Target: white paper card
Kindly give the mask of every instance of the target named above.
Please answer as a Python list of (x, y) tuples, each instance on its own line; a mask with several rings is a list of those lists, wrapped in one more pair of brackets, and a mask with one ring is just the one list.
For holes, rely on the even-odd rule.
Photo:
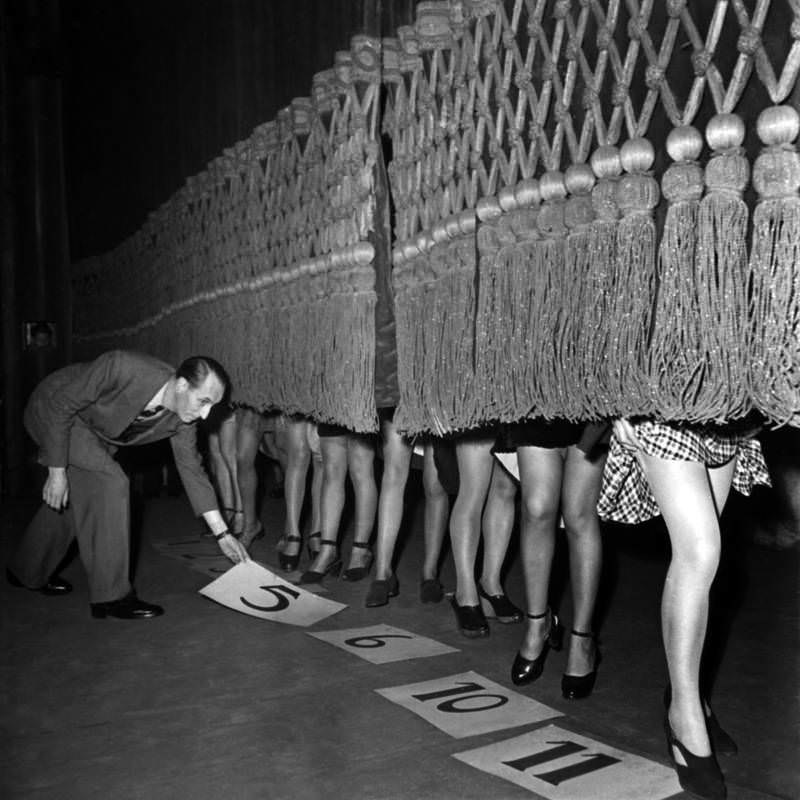
[(554, 725), (547, 726), (523, 735), (452, 756), (480, 770), (505, 779), (550, 800), (658, 800), (672, 796), (681, 790), (673, 770), (657, 762), (635, 755)]
[(255, 561), (247, 561), (235, 565), (224, 574), (200, 590), (201, 594), (219, 603), (242, 613), (268, 620), (299, 626), (309, 626), (346, 608), (345, 604), (325, 599), (285, 581)]
[(470, 671), (425, 682), (375, 690), (380, 694), (391, 701), (408, 709), (441, 730), (456, 738), (462, 738), (513, 727), (535, 723), (562, 716), (560, 712)]
[(457, 649), (417, 634), (387, 625), (376, 625), (367, 627), (343, 630), (319, 632), (310, 632), (309, 635), (338, 647), (374, 664), (381, 664), (458, 652)]

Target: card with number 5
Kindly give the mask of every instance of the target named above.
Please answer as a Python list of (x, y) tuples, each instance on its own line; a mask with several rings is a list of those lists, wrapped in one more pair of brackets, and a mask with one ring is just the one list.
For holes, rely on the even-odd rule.
[(331, 616), (346, 608), (345, 604), (322, 598), (282, 579), (255, 561), (246, 561), (233, 566), (224, 574), (199, 590), (201, 594), (223, 605), (245, 614), (267, 620), (305, 627)]

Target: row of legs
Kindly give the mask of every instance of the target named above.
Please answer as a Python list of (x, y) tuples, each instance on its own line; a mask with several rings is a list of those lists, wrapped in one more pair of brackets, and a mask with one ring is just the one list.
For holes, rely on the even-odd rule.
[[(523, 447), (518, 449), (519, 484), (503, 469), (492, 455), (493, 439), (469, 439), (455, 443), (460, 486), (452, 508), (437, 471), (432, 446), (424, 450), (425, 550), (421, 579), (435, 579), (448, 520), (456, 575), (455, 604), (478, 607), (481, 595), (502, 595), (501, 571), (515, 522), (516, 494), (520, 492), (520, 543), (528, 616), (519, 655), (531, 661), (541, 654), (553, 623), (549, 610), (550, 577), (559, 516), (563, 519), (568, 545), (574, 633), (592, 633), (602, 562), (602, 544), (596, 508), (602, 479), (603, 458), (591, 460), (578, 448)], [(668, 723), (676, 738), (693, 754), (703, 757), (712, 753), (706, 723), (708, 714), (700, 693), (700, 667), (708, 619), (709, 592), (720, 560), (719, 518), (730, 488), (735, 462), (715, 469), (696, 462), (671, 461), (640, 454), (639, 459), (666, 523), (672, 550), (662, 598), (662, 633), (671, 689)], [(299, 552), (300, 524), (308, 467), (314, 461), (313, 494), (311, 530), (321, 532), (310, 571), (324, 575), (339, 556), (337, 544), (348, 474), (354, 487), (355, 514), (353, 543), (366, 546), (352, 548), (347, 568), (368, 568), (372, 556), (368, 546), (377, 517), (374, 579), (387, 580), (393, 576), (392, 562), (403, 513), (403, 500), (413, 449), (388, 420), (382, 423), (383, 477), (379, 494), (374, 475), (374, 449), (368, 439), (350, 435), (321, 437), (321, 459), (313, 460), (304, 421), (288, 422), (285, 453), (286, 535), (298, 538), (283, 544), (288, 554)], [(566, 673), (579, 676), (592, 672), (597, 660), (596, 642), (592, 636), (570, 635)], [(256, 530), (254, 469), (251, 477), (239, 473), (240, 500), (232, 499), (232, 507), (242, 507), (244, 532)], [(245, 431), (237, 434), (236, 447), (240, 465), (253, 461), (259, 440)], [(483, 559), (480, 578), (476, 581), (476, 557), (483, 536)], [(673, 746), (673, 756), (679, 765), (687, 764), (683, 754)]]

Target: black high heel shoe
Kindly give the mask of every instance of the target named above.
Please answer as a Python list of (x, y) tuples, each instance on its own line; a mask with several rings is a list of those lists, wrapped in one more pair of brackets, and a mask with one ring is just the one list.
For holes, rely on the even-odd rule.
[[(669, 754), (682, 788), (693, 797), (703, 800), (723, 800), (727, 796), (724, 778), (713, 753), (708, 756), (697, 756), (687, 749), (677, 738), (671, 727), (667, 712), (665, 712), (664, 721), (664, 727)], [(687, 764), (681, 766), (676, 759), (673, 747), (678, 750)]]
[[(289, 555), (283, 552), (278, 553), (279, 563), (282, 569), (286, 572), (291, 572), (297, 569), (300, 559), (302, 550), (301, 547), (295, 555)], [(292, 535), (283, 536), (284, 546), (290, 542), (295, 542), (302, 543), (302, 539), (300, 536)]]
[[(713, 751), (717, 755), (736, 755), (738, 752), (738, 747), (736, 743), (732, 738), (721, 726), (708, 702), (701, 697), (701, 701), (706, 723), (707, 730)], [(665, 709), (668, 709), (671, 704), (671, 684), (667, 683), (664, 693), (663, 700)]]
[(571, 675), (567, 673), (563, 674), (561, 686), (562, 690), (562, 696), (566, 699), (582, 699), (590, 695), (594, 687), (597, 675), (597, 670), (601, 660), (601, 656), (596, 639), (594, 634), (589, 632), (582, 632), (572, 629), (571, 635), (583, 638), (590, 638), (594, 644), (594, 651), (593, 668), (589, 673), (579, 676)]
[(533, 614), (527, 613), (526, 618), (534, 620), (550, 617), (550, 625), (543, 644), (540, 654), (532, 660), (526, 658), (518, 651), (512, 665), (511, 672), (512, 682), (516, 685), (525, 685), (537, 680), (541, 675), (549, 648), (559, 652), (563, 645), (563, 628), (556, 614), (549, 609), (541, 614)]
[(520, 623), (524, 618), (522, 611), (514, 605), (504, 593), (493, 595), (487, 594), (479, 582), (478, 587), (478, 592), (481, 599), (481, 606), (485, 615), (496, 618), (499, 623), (506, 624)]
[(458, 626), (461, 634), (468, 638), (476, 638), (489, 636), (490, 632), (489, 626), (480, 605), (459, 605), (454, 594), (451, 598), (451, 604), (455, 612)]
[(368, 575), (373, 559), (373, 553), (368, 543), (352, 542), (352, 548), (362, 549), (366, 549), (368, 553), (365, 563), (361, 566), (345, 569), (341, 576), (342, 580), (354, 582), (360, 581)]
[(311, 548), (311, 544), (312, 540), (319, 540), (321, 543), (321, 532), (314, 532), (309, 535), (308, 539), (307, 548), (309, 559), (313, 561), (317, 554), (321, 548), (321, 544), (316, 550)]
[(225, 518), (229, 528), (235, 537), (240, 537), (243, 530), (244, 514), (243, 509), (230, 508), (226, 507), (221, 510), (225, 512)]
[(321, 571), (315, 570), (308, 570), (301, 575), (299, 583), (304, 584), (318, 583), (327, 575), (337, 576), (341, 570), (342, 566), (341, 558), (339, 557), (337, 547), (338, 543), (334, 540), (320, 539), (320, 551), (325, 544), (334, 547), (335, 551), (334, 559)]
[(369, 587), (365, 600), (365, 607), (370, 608), (384, 606), (388, 604), (389, 599), (398, 595), (399, 591), (399, 583), (396, 575), (392, 574), (388, 579), (377, 579), (372, 581)]

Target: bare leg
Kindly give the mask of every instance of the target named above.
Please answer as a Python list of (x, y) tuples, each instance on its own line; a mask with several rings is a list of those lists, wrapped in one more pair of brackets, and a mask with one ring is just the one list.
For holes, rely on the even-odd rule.
[[(672, 549), (672, 556), (666, 578), (662, 600), (662, 632), (672, 691), (669, 720), (675, 734), (688, 750), (698, 756), (708, 756), (711, 751), (700, 697), (699, 680), (700, 664), (707, 626), (709, 593), (718, 566), (720, 554), (720, 534), (715, 495), (721, 500), (728, 494), (723, 485), (731, 481), (734, 463), (714, 471), (713, 491), (707, 468), (699, 462), (670, 461), (642, 454), (640, 459), (652, 491), (667, 525)], [(680, 752), (673, 752), (679, 764), (685, 761)]]
[(232, 529), (235, 534), (240, 535), (244, 528), (244, 522), (242, 506), (242, 499), (238, 482), (237, 441), (237, 425), (235, 413), (222, 422), (219, 432), (219, 442), (221, 457), (225, 465), (231, 497), (230, 502), (224, 504), (233, 510)]
[[(573, 630), (585, 633), (593, 633), (593, 619), (602, 563), (602, 544), (599, 520), (596, 509), (601, 487), (605, 457), (591, 461), (577, 446), (571, 446), (567, 450), (562, 490), (562, 509), (567, 535), (573, 603)], [(571, 636), (566, 671), (567, 675), (582, 676), (591, 673), (595, 666), (595, 643), (592, 638)]]
[[(525, 446), (517, 449), (522, 497), (521, 522), (521, 551), (526, 594), (529, 614), (542, 615), (549, 608), (549, 585), (565, 455), (565, 450)], [(541, 654), (550, 625), (550, 617), (543, 616), (536, 619), (527, 619), (526, 631), (520, 653), (526, 660), (534, 660)]]
[(422, 573), (423, 580), (434, 579), (438, 574), (438, 566), (449, 515), (449, 497), (439, 479), (438, 472), (435, 464), (433, 446), (426, 443), (424, 450), (423, 483), (425, 496), (424, 519), (425, 552)]
[(223, 513), (233, 533), (240, 534), (242, 529), (241, 499), (236, 481), (236, 417), (234, 412), (220, 421), (218, 427), (208, 432), (209, 465), (213, 481)]
[(311, 491), (312, 495), (311, 518), (311, 533), (320, 532), (321, 528), (321, 494), (323, 475), (322, 457), (312, 453), (312, 480)]
[(392, 559), (402, 519), (404, 494), (409, 472), (413, 447), (397, 430), (392, 421), (384, 420), (382, 427), (383, 441), (383, 470), (378, 504), (375, 579), (380, 580), (387, 580), (392, 572)]
[[(377, 489), (374, 472), (374, 446), (367, 437), (351, 435), (348, 442), (348, 467), (354, 490), (355, 502), (355, 514), (353, 543), (369, 543), (374, 527), (377, 505)], [(363, 548), (355, 548), (350, 554), (348, 569), (364, 566), (369, 557), (369, 551)]]
[[(348, 449), (348, 437), (345, 435), (320, 437), (320, 445), (322, 456), (323, 474), (321, 490), (321, 531), (323, 540), (338, 541), (339, 529), (345, 496), (345, 480), (347, 473)], [(336, 559), (337, 545), (322, 545), (309, 568), (310, 571), (322, 572)]]
[(475, 579), (475, 563), (481, 531), (481, 515), (490, 482), (493, 458), (491, 451), (494, 441), (492, 437), (478, 440), (472, 439), (456, 442), (456, 455), (459, 472), (459, 491), (450, 517), (450, 534), (457, 581), (455, 600), (459, 605), (474, 606), (480, 604)]
[(260, 436), (260, 420), (257, 412), (246, 409), (237, 409), (237, 435), (236, 442), (238, 481), (244, 518), (243, 525), (242, 541), (247, 547), (259, 533), (261, 529), (261, 525), (257, 515), (257, 493), (258, 485), (255, 461), (257, 455)]
[(482, 519), (482, 531), (484, 546), (481, 585), (488, 595), (499, 595), (503, 593), (501, 581), (501, 572), (514, 526), (517, 485), (511, 475), (493, 458), (492, 475)]
[(310, 423), (305, 420), (295, 420), (287, 419), (285, 429), (286, 451), (286, 459), (284, 483), (284, 493), (286, 517), (284, 533), (286, 537), (297, 537), (297, 540), (284, 540), (283, 553), (288, 556), (293, 556), (299, 553), (302, 546), (300, 524), (306, 489), (307, 473), (311, 458), (311, 454), (307, 437), (307, 427)]

